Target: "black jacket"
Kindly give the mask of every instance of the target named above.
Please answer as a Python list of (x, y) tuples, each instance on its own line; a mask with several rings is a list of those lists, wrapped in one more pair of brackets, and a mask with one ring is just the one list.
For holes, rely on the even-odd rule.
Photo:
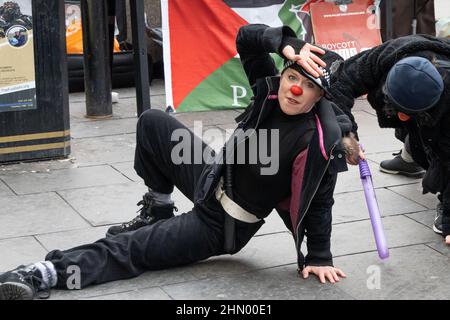
[[(330, 249), (331, 223), (331, 209), (334, 202), (333, 194), (337, 176), (337, 172), (347, 170), (344, 153), (340, 145), (343, 129), (348, 132), (351, 128), (351, 122), (338, 108), (326, 99), (321, 99), (314, 109), (321, 126), (323, 137), (323, 149), (321, 149), (321, 136), (318, 129), (314, 134), (308, 148), (297, 157), (294, 164), (291, 191), (294, 190), (288, 203), (280, 204), (277, 210), (288, 228), (294, 234), (298, 256), (298, 265), (301, 270), (305, 265), (332, 266), (332, 255)], [(296, 41), (299, 46), (305, 43), (296, 39), (294, 31), (287, 27), (273, 28), (263, 25), (248, 25), (241, 28), (237, 37), (237, 49), (254, 93), (253, 102), (238, 119), (239, 123), (238, 128), (246, 129), (258, 127), (260, 122), (270, 115), (272, 109), (279, 106), (278, 100), (269, 98), (278, 93), (279, 82), (278, 71), (269, 53), (275, 52), (281, 54), (279, 50), (285, 41)], [(211, 197), (223, 172), (223, 167), (224, 150), (216, 158), (215, 163), (205, 168), (202, 174), (195, 195), (195, 201), (200, 204)], [(301, 251), (301, 246), (305, 233), (307, 237), (308, 256), (304, 257)], [(238, 141), (235, 145), (239, 144), (241, 137), (237, 136)], [(339, 112), (339, 121), (335, 114)]]
[[(450, 210), (450, 91), (450, 69), (444, 68), (440, 61), (450, 61), (450, 41), (426, 35), (416, 35), (403, 37), (388, 41), (377, 47), (359, 54), (345, 61), (332, 76), (332, 85), (331, 90), (339, 107), (350, 116), (353, 123), (353, 131), (358, 130), (350, 111), (356, 98), (367, 93), (369, 102), (376, 111), (380, 126), (401, 129), (408, 134), (413, 158), (428, 171), (423, 181), (424, 192), (442, 193), (447, 198), (448, 210)], [(445, 89), (437, 105), (428, 112), (419, 117), (414, 117), (406, 122), (402, 122), (395, 116), (387, 117), (385, 110), (385, 100), (382, 89), (390, 69), (397, 61), (410, 56), (416, 56), (423, 57), (435, 63), (439, 72), (443, 78)]]
[[(396, 117), (388, 119), (383, 112), (384, 102), (384, 96), (382, 89), (388, 73), (394, 64), (404, 58), (411, 56), (417, 56), (426, 58), (432, 61), (436, 59), (450, 60), (450, 41), (426, 35), (416, 35), (403, 37), (388, 41), (374, 48), (360, 53), (343, 62), (339, 67), (337, 71), (332, 74), (331, 81), (331, 90), (336, 104), (349, 116), (353, 123), (353, 131), (356, 132), (357, 126), (351, 113), (351, 109), (354, 104), (354, 99), (365, 94), (368, 94), (367, 98), (372, 107), (376, 110), (380, 126), (383, 127), (399, 127), (403, 124)], [(446, 104), (448, 101), (450, 88), (446, 86), (447, 92), (443, 95), (439, 105)], [(440, 73), (444, 76), (447, 72), (441, 69)], [(446, 85), (450, 80), (447, 75), (447, 80)]]

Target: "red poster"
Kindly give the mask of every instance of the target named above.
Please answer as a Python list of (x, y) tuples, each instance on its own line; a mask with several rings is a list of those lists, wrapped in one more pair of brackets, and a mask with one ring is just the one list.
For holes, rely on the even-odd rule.
[(373, 0), (353, 0), (352, 4), (344, 5), (337, 5), (333, 2), (323, 2), (311, 4), (311, 14), (315, 44), (336, 52), (346, 59), (360, 52), (371, 48), (382, 43), (379, 27), (375, 13), (376, 7)]

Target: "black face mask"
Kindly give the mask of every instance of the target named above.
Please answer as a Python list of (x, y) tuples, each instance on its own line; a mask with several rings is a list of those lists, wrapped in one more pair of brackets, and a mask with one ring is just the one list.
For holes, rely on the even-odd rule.
[(434, 126), (434, 120), (432, 116), (432, 115), (427, 112), (422, 112), (413, 116), (414, 118), (420, 126), (427, 126), (429, 127)]
[(396, 116), (397, 115), (397, 111), (394, 106), (393, 104), (388, 101), (385, 101), (384, 105), (382, 108), (382, 110), (384, 114), (387, 118), (391, 118)]

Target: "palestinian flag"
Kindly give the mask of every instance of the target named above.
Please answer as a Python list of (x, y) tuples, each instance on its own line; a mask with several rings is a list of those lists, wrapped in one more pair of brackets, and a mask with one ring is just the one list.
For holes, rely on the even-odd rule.
[[(251, 23), (263, 23), (274, 27), (288, 25), (303, 39), (310, 41), (312, 33), (309, 12), (309, 5), (314, 2), (320, 2), (324, 0), (170, 0), (169, 0), (162, 0), (166, 93), (167, 105), (173, 108), (178, 112), (197, 111), (232, 108), (242, 108), (247, 106), (252, 94), (236, 50), (235, 40), (238, 31), (241, 26)], [(277, 65), (281, 66), (282, 62), (278, 56), (274, 55)]]

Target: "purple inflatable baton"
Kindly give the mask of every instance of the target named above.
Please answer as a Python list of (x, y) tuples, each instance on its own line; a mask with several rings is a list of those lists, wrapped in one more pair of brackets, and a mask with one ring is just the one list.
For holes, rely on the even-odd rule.
[(359, 163), (360, 175), (362, 183), (364, 188), (364, 192), (369, 213), (371, 221), (379, 257), (383, 260), (389, 258), (389, 252), (383, 226), (381, 220), (381, 216), (374, 189), (372, 180), (372, 176), (367, 162), (366, 160), (360, 160)]

